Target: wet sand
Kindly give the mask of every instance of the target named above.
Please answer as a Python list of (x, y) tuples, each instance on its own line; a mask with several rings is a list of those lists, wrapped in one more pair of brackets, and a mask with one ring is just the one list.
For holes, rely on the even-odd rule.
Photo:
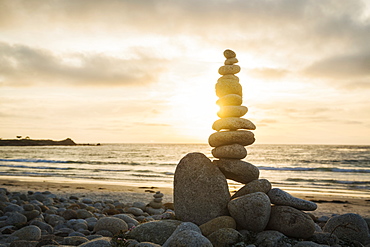
[[(160, 191), (165, 195), (162, 202), (173, 202), (173, 189), (169, 187), (137, 186), (126, 185), (119, 183), (89, 183), (78, 181), (60, 181), (33, 179), (23, 179), (12, 177), (0, 177), (0, 187), (5, 188), (11, 192), (20, 192), (25, 193), (28, 191), (49, 191), (59, 196), (67, 197), (71, 195), (89, 198), (95, 200), (100, 200), (109, 199), (118, 200), (125, 203), (131, 203), (136, 201), (149, 202), (151, 201), (155, 192)], [(312, 201), (318, 204), (318, 209), (312, 212), (316, 217), (325, 216), (330, 216), (334, 214), (357, 213), (364, 217), (370, 218), (370, 194), (368, 197), (336, 193), (330, 194), (311, 193), (307, 192), (289, 192), (293, 195), (300, 198)]]

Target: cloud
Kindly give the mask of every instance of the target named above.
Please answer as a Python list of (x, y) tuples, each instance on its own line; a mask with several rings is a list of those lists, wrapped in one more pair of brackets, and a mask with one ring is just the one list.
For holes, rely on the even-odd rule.
[(366, 77), (370, 76), (370, 48), (368, 53), (357, 53), (353, 54), (345, 55), (334, 56), (322, 59), (314, 63), (304, 70), (304, 74), (315, 77), (322, 77), (340, 79), (357, 78), (362, 77)]
[(78, 53), (70, 54), (57, 55), (47, 50), (34, 48), (23, 45), (12, 45), (2, 42), (0, 45), (0, 65), (0, 81), (3, 85), (12, 86), (19, 86), (30, 85), (38, 83), (51, 85), (66, 84), (77, 86), (118, 86), (145, 85), (156, 82), (159, 76), (164, 70), (164, 65), (166, 62), (164, 59), (141, 55), (135, 59), (122, 59), (97, 53), (87, 54)]
[(257, 69), (252, 69), (248, 71), (248, 75), (249, 74), (254, 77), (270, 80), (275, 80), (280, 79), (284, 77), (289, 73), (288, 71), (284, 69), (266, 68), (255, 68)]

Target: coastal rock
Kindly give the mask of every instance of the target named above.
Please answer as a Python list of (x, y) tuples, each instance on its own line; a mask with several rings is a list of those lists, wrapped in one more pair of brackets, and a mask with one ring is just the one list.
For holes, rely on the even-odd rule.
[(339, 239), (338, 238), (335, 234), (320, 232), (315, 232), (311, 237), (306, 240), (312, 241), (319, 244), (327, 244), (331, 246), (332, 246), (338, 243)]
[(141, 224), (136, 227), (127, 234), (127, 238), (130, 238), (135, 239), (140, 242), (150, 242), (158, 244), (163, 245), (176, 229), (182, 222), (181, 221), (173, 220), (164, 220), (160, 221), (153, 221)]
[(210, 135), (209, 139), (208, 140), (210, 146), (212, 147), (216, 147), (233, 144), (239, 144), (243, 146), (247, 146), (253, 144), (255, 140), (253, 132), (241, 130), (237, 130), (239, 131), (226, 131), (216, 132)]
[(238, 226), (239, 226), (243, 229), (259, 232), (264, 230), (268, 222), (270, 217), (271, 205), (270, 201), (268, 197), (265, 193), (260, 192), (256, 192), (251, 194), (245, 195), (232, 200), (229, 202), (228, 207), (230, 214), (235, 220)]
[(184, 230), (180, 232), (173, 236), (166, 246), (190, 246), (209, 247), (213, 247), (212, 243), (205, 237), (200, 233), (192, 230)]
[(311, 241), (301, 241), (294, 245), (294, 247), (329, 247), (329, 245), (321, 245)]
[(237, 144), (232, 144), (230, 145), (226, 145), (217, 147), (212, 150), (212, 155), (216, 158), (242, 159), (246, 157), (247, 155), (247, 151), (244, 147), (244, 146)]
[(210, 241), (212, 243), (213, 247), (217, 247), (232, 246), (237, 243), (241, 241), (243, 237), (238, 231), (232, 228), (222, 228), (214, 232), (207, 237)]
[(114, 235), (118, 233), (122, 230), (122, 231), (126, 231), (128, 230), (128, 226), (125, 221), (115, 217), (102, 217), (104, 218), (100, 218), (95, 225), (94, 230), (96, 232), (103, 230), (106, 230), (110, 232)]
[(111, 217), (115, 217), (125, 221), (127, 224), (131, 224), (136, 226), (139, 225), (139, 222), (135, 219), (126, 214), (118, 214)]
[(236, 53), (233, 51), (229, 49), (226, 49), (223, 53), (224, 56), (226, 56), (224, 57), (228, 59), (236, 57)]
[(176, 229), (172, 234), (166, 241), (162, 246), (163, 247), (169, 247), (173, 246), (173, 243), (171, 243), (174, 238), (178, 238), (175, 236), (180, 232), (187, 230), (191, 230), (196, 232), (201, 233), (200, 229), (198, 226), (191, 222), (184, 222), (179, 225), (178, 225)]
[(295, 197), (284, 191), (278, 188), (273, 188), (266, 194), (269, 196), (271, 203), (277, 205), (290, 206), (300, 210), (309, 211), (313, 211), (317, 209), (317, 207), (316, 203)]
[(315, 230), (315, 224), (311, 217), (301, 211), (291, 207), (287, 206), (273, 206), (271, 209), (271, 214), (269, 222), (268, 221), (267, 229), (275, 230), (280, 232), (284, 234), (289, 237), (297, 238), (306, 239), (312, 236)]
[(110, 247), (112, 246), (110, 242), (111, 240), (111, 238), (107, 237), (99, 237), (101, 238), (97, 238), (82, 244), (78, 246), (81, 247)]
[(215, 218), (199, 226), (200, 229), (203, 235), (207, 236), (216, 231), (222, 228), (229, 228), (236, 229), (236, 222), (233, 217), (227, 216), (221, 216), (216, 218)]
[(221, 106), (220, 109), (217, 114), (220, 118), (234, 117), (238, 117), (238, 118), (243, 116), (248, 112), (248, 108), (245, 106)]
[(238, 59), (235, 57), (231, 58), (229, 58), (225, 60), (224, 64), (227, 65), (232, 65), (236, 63), (238, 63)]
[(18, 230), (11, 235), (13, 237), (17, 237), (21, 240), (28, 240), (30, 241), (35, 240), (39, 240), (41, 237), (41, 229), (38, 227), (34, 225), (29, 225), (31, 226), (26, 226)]
[(218, 79), (218, 81), (215, 86), (216, 91), (216, 95), (221, 98), (222, 97), (226, 95), (232, 94), (236, 94), (242, 97), (242, 87), (240, 83), (239, 84), (239, 79), (237, 76), (233, 75), (224, 75)]
[(243, 184), (247, 184), (252, 181), (258, 179), (259, 175), (259, 169), (255, 166), (254, 165), (244, 161), (233, 159), (221, 159), (219, 160), (213, 160), (213, 162), (220, 170), (225, 176), (228, 179), (230, 179)]
[(240, 95), (236, 94), (229, 94), (219, 98), (216, 102), (216, 104), (220, 106), (229, 106), (233, 105), (236, 106), (240, 106), (242, 103), (242, 97)]
[(270, 191), (271, 187), (271, 183), (268, 180), (264, 179), (260, 179), (258, 180), (254, 180), (244, 186), (237, 191), (231, 198), (232, 199), (245, 195), (257, 192), (262, 192), (266, 194)]
[(229, 117), (227, 118), (223, 118), (216, 120), (213, 124), (212, 129), (217, 130), (215, 131), (226, 130), (232, 130), (232, 131), (240, 129), (255, 130), (256, 128), (256, 126), (249, 120), (243, 118), (233, 117)]
[(285, 235), (277, 231), (272, 230), (268, 230), (259, 233), (256, 235), (256, 239), (255, 244), (256, 242), (257, 246), (274, 247), (284, 247), (284, 246), (288, 247), (289, 246), (285, 245), (285, 241), (287, 238)]
[(218, 71), (219, 74), (222, 75), (235, 74), (239, 73), (241, 69), (239, 65), (223, 65), (225, 66), (221, 66)]
[(5, 225), (9, 225), (24, 224), (27, 222), (27, 217), (24, 215), (16, 211), (12, 213), (11, 213), (5, 221)]
[(369, 240), (369, 231), (368, 226), (366, 222), (360, 215), (351, 213), (335, 216), (329, 219), (322, 230), (329, 233), (334, 234), (339, 238), (344, 240), (347, 239), (360, 241), (363, 245), (364, 243)]
[(218, 168), (212, 164), (211, 160), (201, 153), (190, 153), (183, 157), (180, 161), (176, 168), (174, 179), (174, 204), (176, 217), (183, 221), (188, 221), (200, 225), (216, 217), (224, 215), (228, 215), (227, 205), (230, 199), (230, 195), (226, 178)]
[(63, 245), (69, 245), (76, 246), (80, 245), (89, 241), (87, 238), (80, 236), (68, 236), (70, 237), (65, 237), (62, 242)]

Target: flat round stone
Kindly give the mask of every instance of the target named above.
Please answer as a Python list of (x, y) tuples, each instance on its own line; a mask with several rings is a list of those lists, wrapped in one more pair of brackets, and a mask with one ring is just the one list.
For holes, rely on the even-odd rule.
[(224, 64), (227, 65), (232, 65), (236, 63), (238, 63), (238, 59), (235, 57), (233, 58), (229, 58), (226, 60), (225, 60)]
[(247, 150), (242, 145), (238, 144), (233, 144), (229, 145), (226, 145), (217, 147), (212, 150), (212, 155), (216, 158), (235, 159), (244, 159), (247, 155)]
[(271, 190), (271, 183), (266, 179), (257, 179), (259, 180), (254, 180), (244, 186), (237, 191), (231, 198), (232, 199), (243, 196), (249, 194), (257, 192), (262, 192), (266, 194)]
[(242, 103), (242, 97), (240, 95), (236, 94), (228, 94), (220, 98), (216, 101), (216, 104), (220, 106), (230, 106), (228, 105), (240, 106)]
[(228, 58), (226, 59), (236, 57), (236, 53), (233, 51), (229, 49), (226, 49), (223, 54), (224, 54), (225, 58)]
[(222, 75), (235, 74), (239, 73), (241, 69), (239, 65), (223, 65), (225, 66), (221, 66), (218, 71), (219, 74)]
[(240, 83), (239, 82), (239, 78), (233, 75), (226, 75), (219, 78), (218, 81), (215, 86), (216, 91), (216, 95), (221, 98), (222, 97), (229, 94), (236, 94), (242, 97), (242, 87)]
[(235, 117), (241, 117), (245, 115), (248, 111), (248, 108), (245, 106), (222, 106), (218, 112), (217, 114), (220, 118)]
[(253, 133), (249, 131), (240, 130), (238, 131), (226, 131), (216, 132), (210, 135), (208, 141), (210, 146), (212, 147), (216, 147), (233, 144), (239, 144), (243, 146), (247, 146), (253, 144), (255, 140), (254, 135)]
[(234, 159), (221, 159), (217, 160), (212, 160), (213, 164), (217, 165), (217, 166), (227, 179), (230, 179), (243, 184), (246, 184), (250, 182), (259, 178), (259, 169), (255, 166), (252, 164), (245, 161)]
[(250, 120), (242, 118), (234, 117), (229, 117), (225, 118), (222, 118), (218, 120), (217, 120), (213, 123), (212, 128), (217, 131), (224, 130), (236, 130), (241, 129), (254, 130), (257, 128), (256, 127)]

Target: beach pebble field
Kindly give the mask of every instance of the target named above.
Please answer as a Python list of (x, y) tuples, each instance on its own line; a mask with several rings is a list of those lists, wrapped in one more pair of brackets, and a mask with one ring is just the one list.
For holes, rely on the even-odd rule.
[[(350, 213), (339, 215), (317, 217), (307, 212), (303, 218), (301, 212), (294, 218), (295, 209), (288, 206), (275, 207), (274, 211), (288, 212), (290, 218), (286, 220), (281, 218), (274, 219), (272, 211), (266, 229), (244, 229), (242, 225), (243, 219), (238, 216), (220, 216), (200, 225), (190, 222), (180, 221), (176, 216), (172, 203), (162, 203), (163, 194), (159, 192), (153, 193), (152, 201), (124, 203), (112, 198), (97, 200), (86, 195), (77, 197), (72, 194), (67, 197), (61, 197), (48, 191), (41, 192), (29, 191), (27, 193), (11, 192), (4, 188), (0, 188), (0, 247), (79, 246), (87, 247), (122, 246), (251, 246), (260, 246), (370, 246), (369, 227), (370, 219), (364, 218), (357, 214)], [(293, 229), (301, 229), (299, 235), (304, 237), (292, 237), (291, 225), (302, 225)], [(278, 224), (279, 231), (269, 229), (269, 225)], [(313, 225), (306, 224), (313, 221)], [(312, 226), (314, 231), (310, 233)]]

